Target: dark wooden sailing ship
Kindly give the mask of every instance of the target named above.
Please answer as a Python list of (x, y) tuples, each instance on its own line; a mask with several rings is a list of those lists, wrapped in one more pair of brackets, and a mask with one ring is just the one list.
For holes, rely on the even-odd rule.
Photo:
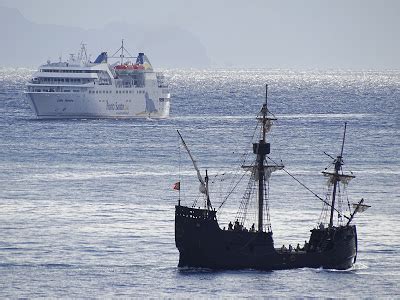
[[(213, 209), (210, 200), (208, 175), (203, 179), (197, 166), (184, 140), (178, 131), (184, 145), (195, 167), (205, 199), (204, 208), (189, 207), (181, 205), (180, 198), (175, 210), (175, 240), (179, 253), (179, 267), (199, 267), (215, 269), (238, 269), (247, 268), (269, 270), (299, 268), (303, 267), (337, 269), (342, 270), (351, 268), (356, 261), (357, 251), (357, 235), (356, 226), (351, 224), (356, 213), (365, 210), (368, 206), (363, 204), (363, 200), (354, 205), (354, 210), (347, 215), (337, 208), (336, 200), (340, 189), (340, 184), (347, 184), (350, 179), (354, 178), (353, 174), (348, 175), (343, 172), (343, 151), (346, 129), (345, 127), (340, 155), (333, 159), (333, 171), (326, 170), (322, 173), (327, 177), (332, 194), (324, 199), (315, 194), (324, 204), (324, 210), (329, 219), (312, 229), (309, 240), (301, 247), (278, 248), (274, 246), (273, 236), (269, 219), (269, 210), (266, 204), (267, 184), (272, 171), (284, 169), (283, 165), (275, 164), (269, 159), (270, 145), (266, 140), (267, 132), (275, 119), (268, 109), (266, 100), (257, 119), (261, 126), (260, 139), (253, 146), (253, 152), (256, 156), (254, 164), (242, 167), (251, 172), (251, 178), (254, 182), (256, 195), (258, 211), (257, 226), (252, 226), (248, 230), (243, 226), (244, 219), (236, 219), (234, 227), (231, 222), (227, 230), (220, 228), (217, 218), (217, 210)], [(247, 191), (244, 198), (249, 198), (251, 191)], [(334, 217), (337, 213), (338, 222), (334, 222)]]

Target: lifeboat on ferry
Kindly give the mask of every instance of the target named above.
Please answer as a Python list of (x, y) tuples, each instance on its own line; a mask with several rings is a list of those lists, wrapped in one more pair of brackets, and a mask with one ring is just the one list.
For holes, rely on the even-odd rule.
[(120, 65), (114, 66), (115, 70), (122, 71), (130, 71), (139, 70), (143, 70), (145, 69), (143, 65), (137, 64), (124, 64)]
[(119, 65), (115, 66), (115, 69), (118, 70), (126, 70), (127, 69), (127, 65), (123, 64), (121, 65)]

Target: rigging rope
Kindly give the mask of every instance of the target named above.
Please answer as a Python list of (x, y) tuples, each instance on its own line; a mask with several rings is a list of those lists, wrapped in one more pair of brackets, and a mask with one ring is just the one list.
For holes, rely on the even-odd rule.
[(246, 172), (244, 172), (244, 173), (236, 184), (233, 188), (228, 194), (218, 208), (217, 211), (223, 206), (229, 197), (233, 192), (239, 184), (243, 178), (246, 174)]
[[(232, 185), (230, 191), (228, 188), (228, 193), (222, 202), (219, 206), (217, 210), (218, 212), (221, 208), (226, 202), (230, 196), (234, 191), (237, 187), (243, 178), (246, 174), (246, 172), (245, 171), (238, 181), (232, 188)], [(239, 160), (243, 163), (240, 165), (245, 165), (245, 163), (250, 152), (249, 151), (241, 155), (245, 158)], [(259, 124), (257, 123), (253, 131), (253, 133), (250, 140), (253, 141), (255, 135), (257, 131)], [(238, 172), (236, 172), (232, 180), (232, 183), (234, 183), (239, 173), (239, 169), (238, 168)]]
[[(282, 170), (287, 174), (293, 179), (297, 182), (312, 194), (321, 201), (330, 207), (332, 207), (332, 205), (326, 201), (314, 192), (299, 180), (293, 175), (291, 174), (283, 167)], [(268, 156), (266, 157), (271, 160), (274, 164), (278, 166), (278, 164)], [(341, 217), (342, 215), (340, 211), (335, 208), (334, 209)], [(342, 216), (348, 219), (350, 218), (344, 215)]]

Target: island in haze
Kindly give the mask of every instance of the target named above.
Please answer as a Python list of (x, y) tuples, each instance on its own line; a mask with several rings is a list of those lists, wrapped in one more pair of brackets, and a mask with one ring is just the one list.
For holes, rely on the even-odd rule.
[(123, 38), (128, 49), (133, 53), (144, 52), (150, 55), (154, 64), (163, 67), (206, 67), (211, 63), (206, 50), (198, 38), (188, 31), (177, 26), (170, 25), (166, 26), (149, 26), (138, 24), (133, 25), (124, 23), (111, 23), (99, 29), (83, 29), (78, 27), (42, 24), (29, 21), (15, 8), (0, 7), (0, 34), (3, 45), (0, 49), (0, 66), (7, 67), (30, 67), (35, 68), (49, 59), (53, 61), (58, 61), (60, 57), (64, 60), (68, 58), (70, 53), (76, 53), (82, 42), (86, 43), (93, 60), (100, 52), (105, 51), (111, 52), (117, 50)]

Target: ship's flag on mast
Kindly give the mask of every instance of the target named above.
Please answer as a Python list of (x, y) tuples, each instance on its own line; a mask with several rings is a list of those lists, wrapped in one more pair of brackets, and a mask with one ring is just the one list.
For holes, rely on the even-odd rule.
[(176, 190), (178, 190), (179, 192), (180, 188), (180, 181), (176, 182), (173, 186), (173, 189)]

